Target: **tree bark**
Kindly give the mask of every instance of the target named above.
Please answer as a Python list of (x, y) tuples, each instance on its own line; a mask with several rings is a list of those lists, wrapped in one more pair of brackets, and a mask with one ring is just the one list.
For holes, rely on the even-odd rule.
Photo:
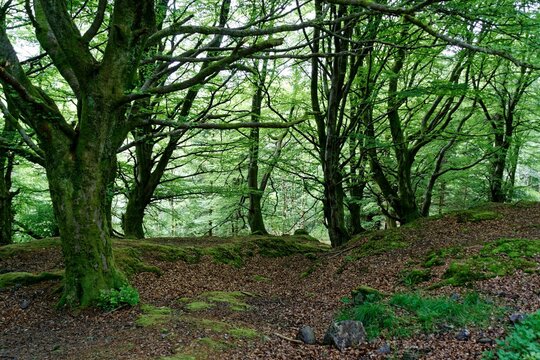
[[(15, 194), (11, 191), (12, 173), (14, 157), (14, 153), (4, 148), (0, 148), (0, 246), (3, 245), (11, 244), (13, 240), (13, 224), (14, 216), (12, 204), (12, 200)], [(11, 130), (8, 122), (6, 122), (3, 130), (2, 137), (7, 138), (11, 136)]]

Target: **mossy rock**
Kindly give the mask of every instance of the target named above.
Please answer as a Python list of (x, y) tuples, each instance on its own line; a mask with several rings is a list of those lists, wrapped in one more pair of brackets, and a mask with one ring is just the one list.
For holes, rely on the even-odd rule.
[(373, 302), (378, 301), (384, 298), (384, 294), (378, 290), (368, 286), (360, 285), (351, 291), (351, 296), (353, 304), (358, 305), (362, 304), (366, 302)]
[(242, 252), (242, 248), (236, 244), (231, 245), (225, 245), (208, 248), (204, 250), (204, 254), (211, 256), (216, 263), (221, 263), (234, 266), (235, 267), (242, 267), (244, 263), (244, 257)]
[(23, 286), (38, 283), (43, 281), (56, 280), (62, 279), (64, 275), (64, 271), (62, 270), (51, 272), (44, 272), (36, 274), (25, 272), (11, 272), (0, 274), (0, 289), (12, 286), (19, 285)]
[(172, 310), (167, 307), (156, 307), (152, 305), (146, 304), (142, 304), (141, 307), (142, 313), (138, 319), (136, 320), (136, 324), (143, 327), (159, 325), (166, 323), (170, 321), (172, 317)]

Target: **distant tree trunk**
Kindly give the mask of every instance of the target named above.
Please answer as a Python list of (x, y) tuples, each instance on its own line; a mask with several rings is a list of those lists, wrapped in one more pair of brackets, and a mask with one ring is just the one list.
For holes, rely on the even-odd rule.
[[(260, 137), (260, 132), (258, 128), (254, 128), (250, 130), (249, 143), (249, 166), (247, 176), (247, 180), (249, 195), (248, 220), (250, 228), (252, 234), (268, 234), (264, 222), (261, 203), (263, 192), (259, 187), (259, 159)], [(262, 65), (262, 69), (256, 81), (256, 88), (252, 98), (251, 111), (251, 121), (259, 124), (262, 110), (263, 90), (267, 73), (268, 59), (264, 58)]]
[[(0, 246), (12, 243), (13, 229), (13, 222), (14, 216), (12, 204), (12, 200), (15, 194), (10, 191), (12, 182), (12, 172), (15, 153), (4, 148), (0, 148)], [(9, 140), (12, 136), (13, 130), (8, 120), (6, 120), (2, 133), (2, 137)]]

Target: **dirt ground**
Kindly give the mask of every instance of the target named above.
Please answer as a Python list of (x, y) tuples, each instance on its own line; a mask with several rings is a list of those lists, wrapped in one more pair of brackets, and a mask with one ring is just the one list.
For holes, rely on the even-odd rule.
[[(456, 340), (455, 331), (418, 335), (408, 339), (381, 339), (368, 343), (363, 348), (339, 351), (328, 346), (299, 344), (293, 341), (298, 330), (304, 325), (314, 327), (318, 342), (335, 315), (343, 305), (341, 300), (359, 285), (367, 285), (388, 294), (408, 290), (401, 280), (400, 273), (416, 264), (432, 250), (454, 246), (473, 252), (482, 244), (502, 238), (540, 239), (540, 204), (531, 204), (524, 206), (495, 206), (499, 218), (465, 223), (455, 216), (421, 222), (415, 226), (403, 228), (400, 233), (407, 246), (356, 259), (350, 256), (364, 240), (358, 240), (347, 247), (320, 253), (315, 256), (298, 255), (270, 258), (256, 255), (245, 259), (244, 266), (238, 267), (217, 263), (207, 256), (197, 263), (171, 262), (151, 258), (147, 261), (161, 269), (161, 274), (143, 272), (132, 276), (131, 283), (140, 291), (141, 303), (168, 310), (165, 315), (157, 315), (152, 324), (143, 327), (139, 319), (149, 312), (142, 305), (105, 313), (98, 310), (69, 311), (55, 308), (61, 292), (60, 281), (48, 281), (28, 286), (14, 286), (0, 290), (0, 359), (376, 359), (380, 358), (413, 359), (480, 359), (482, 353), (495, 345), (480, 340), (504, 337), (507, 319), (501, 319), (485, 330), (472, 328), (469, 341)], [(540, 274), (517, 271), (513, 275), (474, 282), (468, 288), (445, 286), (429, 290), (447, 267), (447, 263), (432, 269), (438, 275), (418, 287), (428, 295), (452, 294), (475, 290), (484, 296), (517, 312), (532, 312), (540, 308)], [(58, 247), (47, 247), (1, 259), (0, 268), (5, 271), (50, 271), (63, 266)], [(237, 294), (233, 302), (208, 301), (208, 296), (214, 292)], [(201, 239), (201, 246), (214, 246), (220, 239)], [(385, 342), (393, 352), (389, 355), (380, 354), (379, 349)], [(204, 304), (201, 309), (190, 308), (198, 300)], [(174, 244), (182, 244), (182, 239), (168, 241)], [(185, 242), (193, 245), (198, 239), (190, 239)]]

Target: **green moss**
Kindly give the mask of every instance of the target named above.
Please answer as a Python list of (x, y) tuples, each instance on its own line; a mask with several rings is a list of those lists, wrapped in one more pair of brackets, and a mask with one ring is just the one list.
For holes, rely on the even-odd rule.
[(191, 302), (186, 305), (186, 308), (191, 311), (200, 311), (209, 309), (213, 307), (214, 307), (214, 305), (203, 301), (193, 301), (195, 302)]
[(148, 304), (144, 304), (140, 306), (143, 313), (142, 313), (140, 317), (136, 320), (136, 324), (144, 327), (158, 325), (166, 323), (171, 320), (172, 313), (172, 309), (165, 307), (156, 307)]
[(410, 245), (405, 239), (403, 235), (399, 229), (378, 231), (373, 233), (368, 236), (366, 241), (357, 247), (351, 255), (349, 255), (349, 261), (354, 261), (363, 257), (383, 254), (393, 250), (406, 248)]
[(118, 266), (128, 277), (138, 273), (145, 272), (150, 272), (155, 273), (161, 275), (162, 271), (158, 267), (146, 264), (141, 258), (141, 251), (135, 248), (120, 247), (114, 249), (114, 255), (115, 261)]
[(35, 240), (27, 242), (0, 246), (0, 259), (5, 258), (16, 256), (22, 253), (32, 252), (38, 250), (56, 248), (60, 249), (61, 244), (59, 238), (46, 238), (48, 239)]
[(12, 286), (19, 284), (24, 286), (25, 285), (29, 285), (44, 281), (62, 279), (65, 271), (61, 270), (53, 272), (44, 272), (36, 274), (25, 272), (12, 272), (0, 274), (0, 289)]
[(430, 269), (412, 269), (406, 270), (401, 272), (400, 277), (402, 283), (408, 286), (414, 286), (423, 282), (429, 281), (432, 277)]
[(214, 352), (223, 351), (228, 349), (234, 347), (234, 345), (228, 342), (220, 340), (215, 340), (209, 337), (205, 337), (196, 340), (197, 344), (202, 346)]
[(203, 298), (212, 303), (223, 303), (229, 306), (231, 310), (236, 311), (243, 311), (247, 310), (251, 307), (246, 303), (242, 300), (247, 296), (247, 293), (238, 291), (231, 292), (215, 291), (210, 292), (206, 292), (200, 295), (201, 298)]
[(444, 280), (435, 286), (450, 285), (459, 286), (474, 281), (481, 280), (498, 276), (504, 276), (509, 275), (519, 269), (528, 272), (537, 272), (539, 267), (535, 257), (540, 256), (540, 240), (514, 239), (502, 239), (485, 245), (480, 251), (479, 254), (467, 259), (452, 262), (449, 267), (443, 275)]
[(260, 335), (256, 330), (249, 328), (240, 327), (236, 327), (228, 330), (228, 333), (232, 336), (236, 338), (250, 339), (254, 339), (255, 338), (260, 337)]
[(297, 237), (269, 237), (264, 237), (258, 238), (252, 241), (252, 244), (256, 246), (256, 250), (258, 254), (264, 257), (283, 257), (298, 254), (310, 254), (321, 251), (325, 248), (320, 243), (311, 241), (302, 241)]
[(495, 211), (483, 208), (475, 208), (477, 209), (472, 209), (461, 211), (454, 213), (455, 216), (458, 223), (475, 222), (498, 219), (501, 216)]
[(422, 266), (427, 268), (444, 265), (446, 263), (446, 259), (450, 257), (460, 257), (461, 251), (458, 247), (450, 247), (449, 248), (445, 248), (432, 251), (427, 255), (422, 265)]
[(219, 246), (205, 249), (204, 251), (205, 255), (210, 255), (216, 263), (221, 263), (231, 265), (235, 267), (240, 267), (244, 265), (244, 261), (241, 248), (237, 245), (222, 245), (224, 246)]

